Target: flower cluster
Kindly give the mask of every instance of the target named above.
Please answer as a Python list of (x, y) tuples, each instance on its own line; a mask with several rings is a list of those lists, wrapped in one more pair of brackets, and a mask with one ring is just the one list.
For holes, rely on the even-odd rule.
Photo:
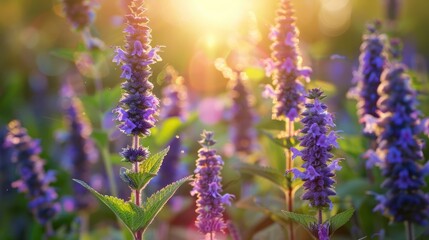
[[(358, 108), (358, 112), (360, 119), (360, 123), (364, 125), (366, 129), (370, 128), (370, 118), (378, 118), (377, 103), (379, 96), (377, 90), (380, 83), (380, 78), (382, 73), (386, 66), (387, 59), (385, 49), (385, 43), (386, 39), (385, 35), (378, 33), (378, 29), (381, 23), (377, 22), (376, 23), (368, 25), (368, 33), (364, 34), (363, 38), (363, 42), (360, 48), (361, 52), (359, 59), (359, 68), (355, 75), (355, 80), (357, 83), (356, 91), (357, 89)], [(367, 136), (372, 136), (369, 132)]]
[[(166, 73), (164, 80), (167, 85), (163, 90), (162, 106), (160, 115), (161, 119), (165, 119), (173, 117), (179, 117), (182, 121), (185, 119), (186, 111), (186, 105), (187, 95), (186, 88), (184, 84), (184, 78), (178, 75), (177, 71), (171, 66), (166, 67)], [(164, 162), (167, 163), (162, 165), (159, 173), (158, 182), (160, 187), (164, 187), (175, 179), (179, 178), (182, 174), (180, 170), (180, 162), (182, 151), (182, 141), (180, 136), (174, 136), (169, 143), (170, 149), (166, 156)]]
[(221, 195), (222, 189), (220, 172), (224, 163), (219, 155), (216, 155), (216, 151), (209, 148), (215, 144), (212, 132), (204, 131), (202, 135), (202, 140), (198, 142), (203, 146), (198, 152), (199, 159), (197, 159), (195, 173), (195, 179), (192, 184), (193, 188), (191, 192), (191, 196), (197, 195), (197, 210), (198, 216), (196, 221), (196, 225), (203, 234), (213, 234), (222, 231), (227, 227), (223, 219), (224, 204), (230, 205), (231, 200), (234, 196), (230, 194)]
[[(98, 160), (98, 153), (95, 147), (94, 142), (89, 138), (92, 130), (89, 122), (83, 114), (83, 109), (82, 104), (78, 98), (74, 96), (74, 92), (68, 84), (63, 89), (62, 93), (65, 97), (63, 103), (63, 107), (69, 130), (68, 144), (66, 156), (70, 159), (72, 173), (72, 178), (84, 180), (89, 182), (91, 177), (90, 167)], [(90, 192), (80, 185), (81, 184), (73, 183), (74, 199), (74, 208), (78, 210), (84, 210), (89, 209), (94, 206), (95, 202)]]
[(255, 148), (256, 140), (256, 130), (254, 129), (254, 125), (256, 120), (256, 116), (252, 109), (252, 105), (250, 99), (250, 95), (244, 81), (246, 80), (246, 75), (243, 73), (237, 73), (235, 79), (231, 79), (230, 83), (231, 97), (233, 104), (230, 110), (231, 112), (231, 121), (230, 136), (236, 152), (248, 154), (252, 152)]
[(117, 53), (112, 61), (122, 66), (122, 72), (121, 77), (127, 81), (121, 85), (124, 92), (119, 104), (115, 111), (117, 114), (117, 119), (120, 123), (119, 128), (124, 134), (142, 137), (149, 136), (151, 127), (154, 127), (158, 113), (159, 100), (152, 94), (153, 84), (149, 82), (149, 78), (152, 74), (150, 65), (161, 60), (158, 54), (160, 47), (151, 48), (150, 44), (151, 38), (150, 34), (151, 30), (147, 24), (149, 20), (143, 14), (145, 10), (139, 1), (133, 1), (130, 6), (130, 13), (126, 15), (126, 27), (124, 31), (126, 35), (125, 45), (124, 49), (117, 47), (115, 51)]
[(63, 0), (64, 8), (64, 12), (67, 18), (74, 28), (78, 30), (82, 30), (88, 27), (89, 23), (90, 25), (94, 18), (94, 13), (91, 8), (91, 4), (89, 0)]
[(13, 160), (16, 165), (21, 178), (11, 184), (21, 192), (25, 192), (30, 200), (29, 206), (36, 218), (42, 225), (46, 225), (59, 211), (59, 204), (55, 202), (57, 195), (56, 191), (48, 185), (55, 180), (55, 175), (53, 171), (45, 172), (43, 168), (45, 162), (38, 155), (41, 151), (38, 141), (34, 140), (27, 134), (27, 130), (21, 126), (20, 122), (16, 121), (11, 121), (8, 126), (9, 132), (6, 138), (6, 146), (13, 149)]
[(281, 0), (281, 6), (277, 12), (276, 25), (272, 29), (269, 37), (273, 42), (270, 49), (272, 50), (271, 59), (266, 60), (266, 69), (267, 75), (273, 75), (273, 84), (274, 88), (272, 97), (274, 102), (273, 111), (273, 119), (282, 120), (288, 119), (294, 121), (298, 116), (301, 110), (303, 102), (305, 101), (305, 91), (304, 87), (300, 81), (301, 78), (308, 78), (312, 70), (306, 67), (301, 68), (302, 60), (298, 47), (298, 39), (299, 31), (296, 26), (293, 7), (290, 0)]
[(396, 222), (407, 221), (423, 225), (429, 223), (429, 197), (423, 193), (421, 189), (425, 184), (424, 179), (424, 172), (422, 168), (417, 162), (423, 160), (422, 145), (417, 136), (421, 131), (419, 116), (420, 114), (416, 108), (417, 102), (416, 97), (416, 93), (411, 87), (410, 82), (410, 78), (406, 73), (406, 67), (399, 63), (392, 63), (382, 74), (381, 84), (378, 90), (380, 94), (380, 99), (378, 103), (378, 107), (380, 111), (380, 118), (378, 123), (377, 154), (380, 159), (380, 163), (383, 175), (386, 179), (381, 186), (388, 190), (384, 196), (378, 196), (379, 205), (373, 210), (379, 210), (388, 215)]
[(161, 114), (160, 115), (161, 119), (164, 119), (172, 117), (178, 117), (184, 119), (186, 112), (186, 105), (187, 95), (186, 88), (184, 84), (184, 78), (178, 75), (177, 71), (171, 66), (166, 67), (166, 74), (164, 80), (167, 85), (163, 90), (163, 94)]
[(230, 96), (232, 101), (232, 105), (229, 112), (230, 118), (230, 138), (234, 147), (235, 152), (247, 154), (252, 153), (256, 145), (256, 131), (254, 127), (257, 118), (252, 108), (251, 96), (246, 85), (247, 75), (243, 72), (234, 70), (228, 67), (224, 59), (218, 59), (215, 64), (217, 69), (223, 73), (224, 77), (229, 79)]
[(324, 98), (322, 90), (316, 89), (311, 89), (307, 97), (311, 102), (306, 103), (301, 122), (304, 126), (301, 132), (304, 135), (299, 138), (300, 145), (304, 148), (300, 151), (294, 148), (291, 149), (293, 153), (293, 159), (300, 155), (305, 164), (301, 166), (305, 169), (303, 173), (297, 169), (292, 169), (295, 178), (301, 178), (304, 182), (305, 193), (303, 194), (302, 199), (310, 201), (310, 206), (317, 208), (331, 207), (332, 203), (329, 197), (336, 194), (333, 188), (335, 172), (341, 169), (338, 159), (332, 160), (333, 155), (331, 152), (334, 147), (338, 148), (336, 132), (330, 129), (336, 125), (333, 122), (331, 114), (327, 112), (327, 105), (319, 101)]

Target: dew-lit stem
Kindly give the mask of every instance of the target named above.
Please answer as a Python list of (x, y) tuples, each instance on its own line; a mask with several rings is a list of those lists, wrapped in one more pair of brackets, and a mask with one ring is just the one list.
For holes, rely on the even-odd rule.
[[(287, 208), (289, 212), (293, 212), (293, 200), (294, 196), (293, 191), (292, 184), (288, 184), (288, 189), (285, 193), (285, 197), (287, 202)], [(289, 140), (294, 134), (294, 121), (287, 119), (285, 122), (285, 138)], [(293, 165), (292, 158), (292, 153), (289, 147), (285, 149), (286, 161), (286, 172), (288, 172), (292, 169)], [(289, 238), (290, 240), (294, 240), (293, 224), (292, 220), (289, 224)]]
[(318, 210), (318, 224), (321, 225), (322, 225), (323, 221), (322, 210), (320, 207)]
[(414, 230), (413, 225), (410, 221), (406, 221), (405, 223), (406, 233), (406, 239), (409, 240), (413, 240), (415, 239), (414, 234)]
[[(141, 205), (141, 201), (140, 199), (141, 195), (140, 193), (141, 189), (136, 189), (135, 192), (135, 203), (138, 207), (139, 206)], [(134, 149), (138, 149), (139, 145), (139, 137), (135, 135), (132, 139), (132, 145)], [(134, 237), (135, 237), (136, 240), (142, 240), (142, 230), (140, 230), (136, 232)], [(139, 162), (136, 161), (134, 164), (134, 170), (137, 174), (139, 171)]]

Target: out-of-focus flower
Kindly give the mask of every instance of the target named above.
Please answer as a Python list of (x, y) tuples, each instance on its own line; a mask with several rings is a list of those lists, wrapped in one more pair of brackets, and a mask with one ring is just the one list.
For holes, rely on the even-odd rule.
[(45, 172), (43, 168), (45, 161), (38, 156), (41, 150), (38, 140), (34, 140), (27, 134), (27, 130), (21, 126), (20, 122), (14, 120), (8, 124), (8, 128), (9, 132), (6, 138), (6, 146), (13, 149), (13, 161), (16, 165), (21, 178), (11, 184), (21, 192), (26, 193), (30, 200), (29, 207), (38, 221), (43, 225), (48, 224), (60, 210), (60, 205), (54, 201), (57, 199), (57, 193), (49, 184), (55, 180), (55, 175), (53, 171)]
[(198, 216), (196, 221), (196, 225), (201, 232), (206, 235), (212, 236), (217, 232), (223, 231), (226, 227), (226, 225), (223, 219), (224, 204), (231, 205), (231, 200), (234, 196), (230, 194), (226, 194), (222, 195), (221, 174), (222, 167), (224, 163), (219, 155), (216, 155), (216, 151), (210, 148), (215, 144), (212, 132), (204, 131), (202, 135), (202, 140), (198, 142), (203, 146), (198, 152), (199, 159), (197, 159), (195, 173), (195, 180), (190, 184), (194, 187), (191, 193), (192, 196), (196, 195), (197, 199), (196, 203)]
[[(67, 122), (69, 131), (69, 136), (67, 142), (67, 150), (66, 155), (70, 160), (72, 178), (79, 179), (89, 182), (91, 177), (91, 165), (97, 161), (98, 155), (94, 142), (89, 138), (92, 130), (89, 121), (84, 115), (84, 111), (81, 102), (75, 95), (70, 85), (64, 85), (62, 92), (62, 96), (64, 96), (63, 103), (63, 107)], [(73, 185), (75, 209), (78, 210), (87, 210), (93, 207), (96, 203), (90, 192), (79, 184), (75, 183)]]
[(378, 118), (377, 103), (379, 96), (377, 90), (380, 84), (380, 78), (383, 71), (386, 67), (387, 58), (386, 53), (386, 36), (378, 32), (380, 25), (379, 21), (372, 24), (368, 24), (368, 32), (363, 35), (363, 42), (360, 48), (361, 53), (359, 59), (359, 69), (354, 75), (354, 80), (357, 84), (356, 88), (357, 92), (358, 108), (359, 122), (364, 125), (364, 133), (370, 137), (375, 137), (373, 133), (370, 131), (373, 121), (367, 121), (373, 119), (370, 117)]
[(303, 124), (302, 135), (299, 139), (300, 145), (304, 148), (300, 151), (292, 147), (293, 157), (300, 156), (305, 163), (301, 166), (305, 169), (303, 173), (297, 169), (291, 170), (296, 177), (300, 178), (305, 182), (304, 187), (305, 191), (301, 199), (310, 200), (310, 206), (317, 208), (331, 207), (332, 203), (329, 197), (336, 195), (333, 188), (335, 172), (341, 169), (338, 159), (332, 160), (333, 156), (332, 149), (338, 147), (336, 133), (330, 129), (335, 126), (332, 120), (332, 115), (327, 110), (327, 105), (319, 101), (324, 98), (322, 90), (317, 89), (311, 89), (307, 97), (311, 101), (306, 103), (301, 122)]
[(91, 4), (92, 3), (88, 0), (63, 0), (64, 8), (64, 12), (67, 18), (73, 27), (78, 30), (82, 30), (88, 27), (94, 19), (95, 13), (94, 14)]
[(305, 90), (300, 80), (308, 78), (311, 73), (311, 69), (301, 66), (302, 62), (298, 47), (298, 39), (299, 31), (296, 26), (293, 7), (290, 0), (282, 0), (280, 8), (277, 12), (276, 25), (272, 28), (269, 36), (273, 43), (271, 47), (272, 52), (271, 59), (265, 61), (267, 73), (273, 76), (273, 84), (275, 91), (273, 111), (273, 119), (282, 120), (288, 119), (293, 121), (298, 117), (305, 99)]
[(168, 66), (165, 71), (166, 71), (166, 75), (164, 79), (167, 85), (163, 88), (163, 96), (161, 104), (162, 107), (160, 117), (161, 119), (165, 119), (171, 117), (178, 117), (184, 119), (186, 115), (186, 107), (187, 95), (186, 88), (184, 84), (184, 78), (178, 75), (177, 71), (171, 66)]
[(422, 187), (425, 186), (424, 175), (424, 170), (418, 162), (423, 159), (422, 146), (422, 142), (416, 137), (423, 130), (420, 126), (419, 112), (416, 107), (418, 103), (416, 97), (416, 93), (410, 85), (410, 77), (407, 75), (405, 66), (397, 62), (389, 65), (382, 75), (381, 84), (378, 90), (380, 97), (378, 102), (378, 106), (380, 113), (380, 119), (378, 124), (377, 143), (377, 148), (376, 152), (382, 162), (382, 173), (385, 178), (382, 187), (387, 190), (386, 194), (382, 197), (378, 197), (379, 205), (373, 210), (378, 210), (389, 216), (396, 222), (402, 222), (406, 221), (422, 225), (429, 224), (429, 197), (422, 191)]
[(225, 78), (229, 78), (229, 82), (230, 96), (232, 101), (232, 105), (229, 111), (230, 115), (230, 137), (235, 151), (239, 153), (249, 154), (252, 153), (256, 146), (256, 132), (254, 125), (257, 119), (255, 114), (252, 108), (252, 104), (249, 92), (246, 85), (247, 77), (245, 72), (235, 71), (227, 66), (226, 62), (222, 59), (218, 59), (216, 62), (217, 69), (222, 72)]

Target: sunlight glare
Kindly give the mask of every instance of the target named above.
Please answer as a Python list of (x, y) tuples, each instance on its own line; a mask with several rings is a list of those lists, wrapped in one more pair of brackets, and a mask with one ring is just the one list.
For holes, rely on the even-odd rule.
[(217, 1), (209, 0), (188, 0), (183, 2), (183, 9), (189, 18), (192, 18), (192, 21), (198, 24), (204, 25), (209, 28), (234, 28), (240, 21), (248, 11), (249, 0), (215, 0)]

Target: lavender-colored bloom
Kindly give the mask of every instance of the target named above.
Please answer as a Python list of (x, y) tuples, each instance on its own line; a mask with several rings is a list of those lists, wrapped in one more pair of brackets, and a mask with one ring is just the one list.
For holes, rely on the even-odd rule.
[(329, 222), (327, 222), (322, 224), (316, 223), (312, 224), (310, 227), (310, 231), (314, 237), (315, 237), (319, 240), (329, 240)]
[(64, 8), (64, 12), (67, 18), (74, 28), (78, 30), (81, 30), (88, 27), (94, 19), (94, 15), (95, 15), (91, 7), (91, 5), (90, 1), (86, 0), (63, 0)]
[(273, 84), (275, 91), (273, 111), (273, 119), (284, 120), (288, 119), (294, 121), (298, 116), (301, 110), (303, 102), (305, 101), (305, 91), (304, 87), (300, 81), (303, 78), (308, 78), (311, 72), (310, 68), (301, 68), (302, 58), (299, 53), (298, 44), (298, 39), (299, 31), (296, 26), (293, 7), (290, 0), (282, 0), (280, 8), (277, 12), (276, 25), (271, 29), (270, 38), (273, 42), (271, 46), (272, 53), (270, 60), (266, 61), (267, 65), (267, 72), (273, 73)]
[(429, 223), (429, 197), (422, 192), (422, 187), (425, 186), (424, 175), (424, 170), (418, 162), (423, 159), (422, 146), (422, 142), (417, 138), (417, 134), (421, 133), (422, 129), (420, 126), (419, 112), (416, 107), (418, 103), (416, 99), (416, 92), (410, 87), (410, 78), (406, 73), (406, 67), (399, 63), (392, 63), (382, 74), (381, 84), (378, 90), (380, 97), (378, 104), (380, 112), (380, 119), (378, 124), (377, 153), (382, 162), (381, 166), (383, 175), (386, 179), (381, 186), (388, 191), (379, 203), (377, 209), (382, 211), (396, 222), (400, 222), (407, 221), (419, 224), (424, 225)]
[[(63, 107), (67, 121), (69, 130), (68, 147), (66, 155), (70, 160), (72, 178), (79, 179), (90, 182), (91, 174), (91, 166), (98, 160), (98, 154), (94, 142), (89, 138), (92, 130), (89, 122), (83, 114), (83, 109), (82, 104), (79, 99), (74, 96), (71, 86), (66, 85), (63, 90), (63, 96), (65, 96), (63, 103)], [(87, 210), (93, 207), (96, 203), (90, 192), (80, 185), (74, 182), (73, 186), (75, 210)]]
[[(382, 73), (386, 66), (387, 59), (385, 49), (385, 35), (379, 33), (378, 30), (380, 23), (376, 21), (376, 23), (368, 25), (368, 33), (363, 35), (363, 42), (360, 48), (361, 53), (359, 59), (359, 68), (355, 75), (354, 81), (357, 81), (356, 91), (357, 89), (358, 109), (359, 121), (366, 129), (367, 121), (370, 116), (378, 119), (377, 104), (379, 97), (377, 90), (380, 84), (380, 78)], [(373, 134), (366, 133), (366, 135), (374, 137)]]
[(230, 79), (230, 90), (231, 92), (232, 106), (230, 110), (231, 115), (230, 124), (230, 135), (235, 151), (242, 153), (249, 154), (255, 149), (256, 141), (256, 132), (254, 126), (256, 120), (256, 116), (252, 108), (252, 106), (249, 92), (245, 84), (246, 78), (247, 78), (245, 74), (239, 72), (235, 74), (235, 78)]
[(199, 157), (197, 160), (195, 172), (195, 178), (191, 185), (194, 187), (191, 193), (192, 196), (196, 195), (197, 199), (196, 203), (198, 216), (196, 221), (196, 225), (203, 234), (214, 234), (222, 231), (227, 227), (223, 219), (224, 204), (231, 205), (231, 200), (234, 196), (230, 194), (221, 195), (222, 189), (220, 172), (224, 163), (219, 155), (216, 155), (216, 151), (210, 148), (215, 144), (212, 132), (204, 131), (202, 135), (202, 140), (198, 142), (203, 146), (198, 152)]
[[(164, 82), (167, 84), (163, 91), (162, 105), (160, 117), (165, 120), (172, 117), (177, 117), (183, 121), (186, 116), (187, 92), (186, 86), (184, 84), (184, 80), (172, 66), (168, 66), (165, 71)], [(182, 141), (179, 134), (171, 139), (169, 143), (170, 149), (165, 158), (162, 166), (158, 175), (158, 181), (159, 187), (164, 187), (173, 181), (183, 176), (183, 171), (180, 171), (180, 163), (182, 151)]]
[(59, 204), (55, 202), (57, 194), (53, 188), (48, 185), (55, 180), (54, 171), (45, 172), (43, 168), (45, 162), (38, 155), (41, 151), (38, 141), (34, 140), (27, 134), (27, 130), (21, 126), (20, 122), (16, 121), (11, 121), (8, 126), (9, 132), (6, 139), (6, 146), (13, 148), (13, 161), (16, 165), (21, 178), (21, 179), (11, 183), (13, 187), (18, 189), (18, 191), (26, 193), (30, 200), (29, 207), (39, 222), (43, 225), (47, 224), (59, 211)]
[(124, 134), (143, 137), (148, 136), (151, 128), (155, 126), (159, 100), (152, 94), (153, 84), (149, 82), (149, 77), (153, 74), (149, 65), (161, 60), (158, 55), (159, 47), (152, 48), (150, 45), (151, 38), (150, 29), (147, 24), (149, 20), (143, 14), (145, 10), (138, 1), (133, 1), (130, 6), (129, 14), (126, 15), (126, 27), (124, 31), (126, 35), (124, 49), (116, 48), (116, 55), (112, 61), (121, 65), (122, 72), (121, 77), (127, 80), (121, 85), (124, 92), (118, 107), (113, 111), (118, 114), (116, 119), (120, 122), (119, 128)]
[(168, 66), (165, 71), (166, 71), (164, 79), (167, 85), (163, 90), (162, 107), (160, 115), (161, 119), (166, 119), (172, 117), (178, 117), (181, 119), (185, 119), (186, 109), (187, 93), (183, 77), (179, 76), (176, 70), (172, 66)]
[(322, 90), (317, 89), (311, 89), (307, 97), (310, 101), (305, 104), (305, 109), (303, 113), (301, 122), (304, 126), (301, 132), (303, 134), (299, 139), (303, 148), (301, 151), (292, 148), (293, 157), (300, 156), (304, 162), (302, 166), (305, 170), (302, 172), (296, 169), (291, 169), (295, 176), (305, 181), (304, 186), (305, 192), (301, 198), (310, 201), (310, 206), (317, 208), (331, 207), (332, 203), (329, 197), (337, 194), (333, 189), (335, 171), (339, 170), (338, 159), (332, 160), (333, 155), (331, 152), (333, 148), (337, 147), (337, 137), (335, 132), (330, 130), (333, 126), (331, 114), (327, 110), (327, 106), (323, 103), (319, 101), (324, 98)]

